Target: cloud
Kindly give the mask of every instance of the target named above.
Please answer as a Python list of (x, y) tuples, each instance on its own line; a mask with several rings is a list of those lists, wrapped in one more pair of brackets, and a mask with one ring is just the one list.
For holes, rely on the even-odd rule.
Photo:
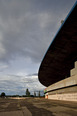
[(29, 74), (25, 76), (38, 76), (38, 73), (32, 73), (34, 74)]
[[(32, 61), (36, 62), (40, 62), (44, 54), (50, 43), (53, 38), (52, 38), (53, 33), (55, 33), (59, 27), (60, 25), (60, 21), (58, 27), (56, 27), (57, 23), (58, 20), (59, 22), (64, 15), (64, 18), (66, 13), (63, 13), (66, 11), (64, 7), (63, 3), (65, 4), (67, 2), (62, 0), (62, 3), (61, 0), (58, 4), (54, 4), (58, 1), (52, 1), (48, 0), (48, 2), (45, 1), (47, 0), (38, 1), (40, 2), (33, 0), (34, 1), (28, 0), (24, 1), (16, 0), (12, 1), (14, 0), (9, 1), (7, 0), (3, 0), (5, 1), (0, 1), (0, 30), (2, 34), (3, 32), (2, 38), (0, 50), (1, 54), (0, 55), (2, 61), (2, 59), (6, 61), (7, 61), (15, 59), (15, 57), (19, 57), (21, 54), (21, 56), (30, 58)], [(51, 6), (50, 8), (50, 4), (52, 5), (53, 4), (52, 8)], [(63, 5), (61, 8), (60, 4), (62, 4)], [(55, 10), (54, 8), (53, 5), (54, 6), (55, 6)], [(58, 8), (58, 13), (57, 11)], [(57, 13), (59, 14), (56, 14)]]
[(0, 72), (2, 72), (9, 67), (7, 64), (0, 62)]
[(0, 92), (4, 91), (6, 94), (11, 94), (9, 93), (14, 94), (18, 94), (23, 95), (24, 94), (25, 96), (25, 92), (27, 88), (28, 88), (31, 93), (34, 93), (34, 91), (39, 91), (40, 89), (40, 91), (44, 89), (45, 87), (40, 84), (38, 80), (38, 77), (36, 76), (27, 77), (25, 76), (11, 75), (4, 75), (3, 78), (0, 78)]
[[(39, 84), (38, 78), (34, 78), (38, 76), (37, 75), (39, 68), (41, 62), (43, 58), (45, 53), (61, 24), (60, 25), (60, 21), (63, 19), (64, 20), (66, 16), (72, 7), (75, 1), (76, 0), (69, 0), (71, 1), (63, 0), (17, 0), (0, 0), (0, 81), (1, 79), (0, 84), (1, 89), (0, 90), (6, 90), (7, 87), (7, 93), (12, 93), (8, 91), (13, 91), (11, 92), (16, 93), (16, 91), (19, 91), (20, 94), (24, 92), (21, 92), (26, 90), (24, 90), (27, 86), (32, 92), (33, 88), (35, 90), (39, 89), (40, 91), (43, 86)], [(4, 83), (5, 87), (3, 85)]]
[(2, 58), (2, 57), (6, 52), (6, 50), (4, 48), (3, 43), (2, 45), (3, 36), (1, 32), (0, 33), (0, 58)]

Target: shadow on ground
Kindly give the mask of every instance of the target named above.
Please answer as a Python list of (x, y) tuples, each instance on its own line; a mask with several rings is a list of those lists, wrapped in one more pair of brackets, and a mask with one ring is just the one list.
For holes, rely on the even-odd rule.
[(32, 106), (34, 105), (29, 102), (26, 102), (26, 104), (24, 104), (32, 114), (32, 116), (55, 116), (52, 114), (53, 113), (43, 108), (38, 108), (34, 106)]

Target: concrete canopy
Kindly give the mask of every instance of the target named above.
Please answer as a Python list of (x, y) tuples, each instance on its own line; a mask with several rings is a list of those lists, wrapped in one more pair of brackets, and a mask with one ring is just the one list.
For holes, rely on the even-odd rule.
[(64, 22), (61, 27), (54, 39), (46, 53), (43, 59), (39, 69), (38, 76), (39, 80), (43, 85), (48, 86), (59, 81), (64, 79), (70, 76), (70, 71), (74, 66), (74, 62), (77, 61), (77, 1), (76, 3), (72, 9)]

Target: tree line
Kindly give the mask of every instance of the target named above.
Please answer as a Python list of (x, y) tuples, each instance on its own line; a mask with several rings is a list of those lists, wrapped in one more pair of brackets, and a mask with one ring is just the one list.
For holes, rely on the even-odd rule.
[[(26, 95), (6, 95), (5, 92), (2, 92), (0, 95), (0, 97), (4, 97), (2, 98), (7, 97), (41, 97), (40, 92), (39, 90), (37, 96), (35, 91), (34, 90), (34, 95), (31, 95), (31, 94), (28, 88), (27, 87), (25, 94)], [(44, 96), (44, 95), (43, 94), (43, 96)]]

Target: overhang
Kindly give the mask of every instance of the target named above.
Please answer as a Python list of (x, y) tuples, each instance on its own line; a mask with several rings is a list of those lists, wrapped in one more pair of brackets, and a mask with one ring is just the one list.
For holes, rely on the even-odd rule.
[(77, 59), (77, 1), (76, 3), (68, 15), (66, 19), (62, 25), (54, 39), (46, 53), (43, 59), (39, 69), (38, 76), (39, 80), (43, 85), (48, 86), (59, 81), (64, 79), (70, 76), (70, 70), (74, 67), (74, 63)]

